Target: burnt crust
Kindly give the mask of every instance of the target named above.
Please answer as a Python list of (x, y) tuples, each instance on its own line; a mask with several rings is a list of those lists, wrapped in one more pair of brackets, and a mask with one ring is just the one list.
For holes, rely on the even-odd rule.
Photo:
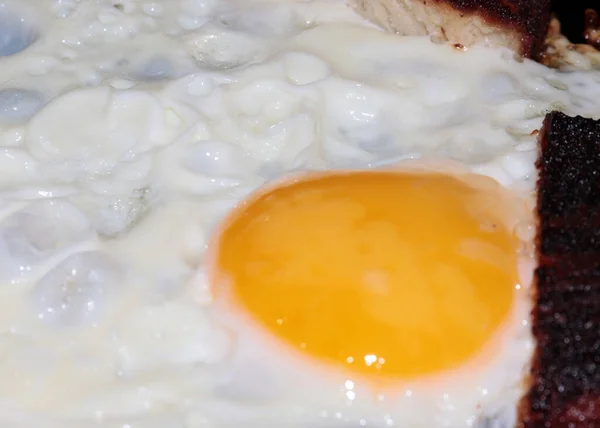
[(600, 221), (600, 121), (578, 117), (570, 117), (558, 112), (552, 112), (546, 116), (540, 138), (540, 152), (537, 164), (539, 174), (537, 207), (538, 221), (538, 267), (535, 272), (537, 291), (532, 317), (532, 331), (537, 343), (531, 371), (531, 385), (521, 404), (520, 428), (600, 428)]
[(434, 3), (445, 4), (453, 8), (462, 14), (475, 14), (491, 25), (504, 29), (516, 31), (519, 35), (521, 43), (521, 49), (520, 54), (529, 58), (536, 58), (543, 53), (545, 46), (545, 40), (551, 17), (551, 0), (424, 0)]

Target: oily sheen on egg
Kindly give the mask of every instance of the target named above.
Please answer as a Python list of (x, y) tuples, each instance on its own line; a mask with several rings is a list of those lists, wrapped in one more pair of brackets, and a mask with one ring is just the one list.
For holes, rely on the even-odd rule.
[(234, 300), (275, 336), (307, 356), (362, 374), (399, 378), (409, 378), (436, 373), (458, 367), (477, 355), (505, 320), (511, 309), (514, 287), (517, 282), (517, 253), (513, 233), (502, 217), (501, 197), (495, 192), (471, 184), (468, 179), (437, 173), (371, 172), (311, 175), (260, 193), (242, 205), (227, 220), (215, 244), (213, 284), (216, 289), (230, 287)]

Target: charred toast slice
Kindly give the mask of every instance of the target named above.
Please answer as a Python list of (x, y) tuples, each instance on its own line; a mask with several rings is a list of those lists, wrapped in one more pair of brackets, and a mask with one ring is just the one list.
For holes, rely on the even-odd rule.
[(531, 386), (522, 403), (521, 428), (589, 428), (600, 427), (600, 121), (579, 117), (570, 117), (558, 112), (552, 112), (546, 116), (540, 138), (540, 150), (537, 166), (539, 173), (537, 201), (538, 229), (537, 241), (538, 261), (535, 277), (537, 288), (532, 315), (532, 331), (537, 343), (537, 347), (532, 365)]

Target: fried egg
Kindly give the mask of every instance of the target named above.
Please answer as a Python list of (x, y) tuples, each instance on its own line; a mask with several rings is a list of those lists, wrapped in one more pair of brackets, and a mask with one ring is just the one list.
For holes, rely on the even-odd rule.
[[(307, 401), (328, 410), (317, 412), (324, 419), (340, 420), (359, 426), (391, 426), (414, 427), (477, 425), (491, 420), (507, 427), (514, 425), (516, 404), (523, 390), (532, 344), (527, 322), (531, 303), (531, 246), (524, 231), (530, 226), (527, 198), (509, 191), (489, 177), (468, 173), (455, 173), (411, 167), (405, 169), (309, 173), (282, 180), (255, 193), (231, 212), (219, 227), (209, 247), (208, 278), (222, 317), (239, 342), (234, 366), (259, 373), (252, 375), (255, 390), (271, 389), (272, 398), (295, 394), (304, 411), (314, 414)], [(241, 388), (238, 378), (230, 388)]]
[(122, 0), (100, 1), (48, 0), (0, 0), (0, 428), (385, 428), (512, 428), (534, 346), (529, 323), (534, 265), (532, 195), (535, 185), (536, 136), (548, 109), (595, 118), (599, 113), (600, 73), (576, 51), (569, 53), (579, 72), (561, 72), (528, 60), (516, 60), (512, 52), (480, 46), (464, 50), (431, 42), (427, 37), (400, 37), (376, 29), (340, 0)]

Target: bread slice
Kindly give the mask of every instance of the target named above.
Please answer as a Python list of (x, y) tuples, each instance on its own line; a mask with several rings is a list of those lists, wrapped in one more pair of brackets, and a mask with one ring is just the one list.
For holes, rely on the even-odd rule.
[(351, 0), (357, 12), (386, 30), (404, 35), (430, 35), (435, 42), (449, 42), (468, 47), (477, 44), (484, 44), (507, 47), (529, 58), (537, 58), (543, 51), (545, 38), (551, 16), (551, 0)]
[(537, 200), (538, 228), (537, 242), (538, 266), (535, 275), (537, 293), (532, 314), (532, 330), (537, 346), (532, 366), (530, 390), (523, 399), (521, 410), (521, 428), (600, 428), (600, 121), (579, 117), (570, 117), (558, 112), (552, 112), (546, 116), (540, 139), (540, 150), (537, 165), (539, 173)]

